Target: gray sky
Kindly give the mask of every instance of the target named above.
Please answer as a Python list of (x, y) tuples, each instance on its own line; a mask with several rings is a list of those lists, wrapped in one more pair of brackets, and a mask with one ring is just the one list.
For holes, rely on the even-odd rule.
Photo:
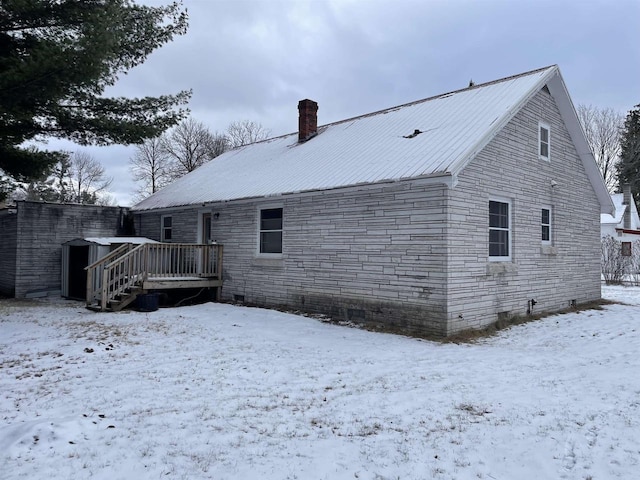
[[(471, 79), (478, 84), (558, 63), (574, 104), (591, 104), (598, 107), (610, 107), (624, 113), (640, 102), (640, 0), (589, 0), (583, 1), (509, 0), (183, 0), (191, 19), (188, 33), (153, 53), (145, 63), (129, 72), (106, 94), (135, 97), (173, 93), (192, 88), (191, 116), (207, 125), (212, 132), (223, 132), (231, 121), (246, 120), (258, 121), (275, 136), (297, 131), (297, 102), (307, 97), (319, 103), (318, 122), (324, 124), (466, 87)], [(127, 163), (135, 148), (122, 146), (85, 148), (64, 144), (64, 148), (86, 150), (100, 160), (114, 180), (110, 190), (120, 205), (130, 205), (135, 188)], [(169, 0), (147, 0), (148, 5), (167, 4)], [(50, 142), (50, 147), (59, 148), (59, 142)]]

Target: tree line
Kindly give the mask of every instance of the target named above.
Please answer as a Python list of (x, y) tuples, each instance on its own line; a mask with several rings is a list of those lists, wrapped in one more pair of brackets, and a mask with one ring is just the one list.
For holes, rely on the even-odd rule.
[(151, 52), (187, 32), (188, 20), (187, 11), (179, 1), (158, 7), (137, 4), (128, 0), (1, 0), (0, 12), (0, 195), (5, 196), (16, 183), (30, 183), (64, 167), (69, 158), (68, 153), (43, 149), (38, 146), (48, 138), (68, 139), (79, 145), (135, 144), (157, 136), (187, 117), (189, 111), (184, 107), (192, 94), (187, 90), (168, 95), (138, 98), (106, 97), (104, 93), (106, 88), (115, 84), (120, 76), (145, 61)]
[(174, 94), (132, 99), (107, 97), (103, 95), (106, 88), (115, 84), (120, 76), (145, 61), (150, 53), (188, 31), (188, 14), (181, 2), (175, 1), (163, 6), (139, 5), (129, 0), (3, 0), (0, 4), (0, 202), (8, 196), (46, 201), (92, 203), (110, 201), (107, 191), (111, 181), (100, 164), (86, 152), (50, 151), (39, 146), (49, 138), (69, 139), (79, 145), (138, 145), (132, 164), (135, 178), (142, 183), (140, 193), (152, 193), (160, 186), (194, 169), (228, 149), (264, 138), (268, 133), (261, 125), (248, 121), (231, 123), (224, 135), (210, 133), (203, 124), (188, 117), (189, 111), (186, 106), (192, 91), (184, 90)]
[(586, 138), (607, 188), (612, 193), (622, 191), (623, 185), (630, 184), (637, 202), (640, 191), (640, 105), (637, 105), (625, 116), (611, 108), (599, 108), (591, 106), (579, 105), (577, 109), (578, 117), (582, 125)]
[[(150, 195), (174, 180), (192, 171), (228, 150), (265, 139), (270, 133), (261, 124), (248, 120), (232, 122), (224, 133), (213, 133), (201, 122), (190, 117), (159, 136), (147, 139), (136, 145), (135, 152), (129, 161), (133, 178), (138, 184), (135, 197), (140, 200)], [(113, 177), (108, 177), (104, 168), (95, 158), (85, 151), (57, 152), (59, 160), (45, 169), (41, 174), (20, 181), (5, 177), (5, 193), (13, 200), (27, 200), (60, 203), (73, 203), (110, 205), (116, 202), (108, 190), (113, 181)]]
[[(102, 166), (82, 152), (49, 151), (38, 146), (48, 138), (68, 139), (79, 145), (138, 145), (131, 166), (134, 177), (140, 184), (139, 196), (151, 194), (172, 180), (198, 167), (226, 150), (265, 138), (268, 133), (261, 125), (248, 121), (232, 123), (224, 134), (212, 133), (201, 123), (190, 118), (186, 105), (191, 95), (190, 89), (156, 97), (128, 98), (104, 96), (105, 89), (115, 84), (119, 77), (146, 60), (150, 53), (188, 31), (188, 14), (180, 1), (161, 6), (138, 5), (131, 0), (3, 0), (0, 4), (0, 202), (19, 186), (24, 195), (54, 201), (95, 201), (108, 190), (110, 182)], [(640, 191), (640, 104), (623, 116), (611, 109), (579, 106), (578, 114), (590, 146), (609, 191), (621, 190), (623, 184), (630, 184), (637, 198)]]
[(164, 186), (176, 179), (194, 170), (228, 150), (266, 139), (270, 132), (260, 124), (249, 120), (231, 122), (224, 134), (212, 132), (201, 122), (189, 118), (162, 135), (146, 140), (137, 146), (135, 154), (130, 160), (130, 165), (134, 180), (138, 182), (139, 186), (136, 193), (138, 200), (154, 193)]

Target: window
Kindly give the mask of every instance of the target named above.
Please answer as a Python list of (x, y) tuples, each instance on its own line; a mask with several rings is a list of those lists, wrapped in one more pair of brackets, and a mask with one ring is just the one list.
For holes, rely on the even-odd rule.
[(632, 243), (630, 242), (622, 242), (621, 248), (621, 252), (622, 256), (629, 257), (631, 256), (632, 252)]
[(270, 208), (260, 210), (259, 243), (259, 253), (264, 254), (282, 254), (282, 238), (283, 212), (283, 208)]
[(489, 256), (490, 260), (510, 260), (510, 212), (509, 214), (510, 205), (507, 201), (489, 200)]
[(168, 241), (172, 239), (172, 217), (168, 215), (161, 217), (161, 239), (164, 243), (164, 241)]
[(547, 123), (539, 122), (539, 158), (545, 160), (550, 161), (550, 127)]
[(552, 230), (551, 217), (551, 207), (546, 207), (541, 209), (541, 238), (542, 244), (550, 245), (552, 242), (552, 235), (551, 228)]

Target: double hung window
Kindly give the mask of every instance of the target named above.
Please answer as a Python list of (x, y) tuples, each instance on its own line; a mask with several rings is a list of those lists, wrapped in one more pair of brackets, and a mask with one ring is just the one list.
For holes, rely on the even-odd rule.
[(550, 147), (551, 143), (550, 132), (550, 126), (543, 122), (539, 122), (539, 158), (543, 160), (550, 161)]
[(172, 239), (172, 216), (168, 215), (161, 216), (161, 239), (163, 242), (168, 241)]
[(552, 226), (551, 207), (546, 207), (541, 209), (541, 240), (542, 244), (550, 245), (552, 242)]
[(506, 261), (511, 260), (511, 255), (510, 251), (511, 243), (511, 230), (510, 205), (509, 201), (491, 200), (489, 202), (489, 259), (493, 261)]
[(282, 238), (283, 216), (283, 208), (269, 208), (260, 210), (259, 241), (259, 254), (282, 254)]

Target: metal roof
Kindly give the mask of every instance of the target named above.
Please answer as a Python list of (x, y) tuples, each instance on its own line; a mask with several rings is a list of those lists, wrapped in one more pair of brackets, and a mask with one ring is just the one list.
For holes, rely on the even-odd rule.
[(84, 241), (101, 245), (109, 245), (130, 243), (131, 244), (138, 245), (148, 243), (158, 243), (157, 241), (144, 237), (88, 237), (83, 239)]
[[(284, 194), (422, 177), (438, 177), (450, 185), (455, 185), (457, 174), (540, 89), (554, 79), (559, 79), (562, 93), (567, 94), (556, 65), (521, 74), (319, 127), (317, 136), (299, 144), (297, 132), (228, 151), (137, 204), (133, 210), (144, 210)], [(601, 205), (610, 200), (606, 190)]]

